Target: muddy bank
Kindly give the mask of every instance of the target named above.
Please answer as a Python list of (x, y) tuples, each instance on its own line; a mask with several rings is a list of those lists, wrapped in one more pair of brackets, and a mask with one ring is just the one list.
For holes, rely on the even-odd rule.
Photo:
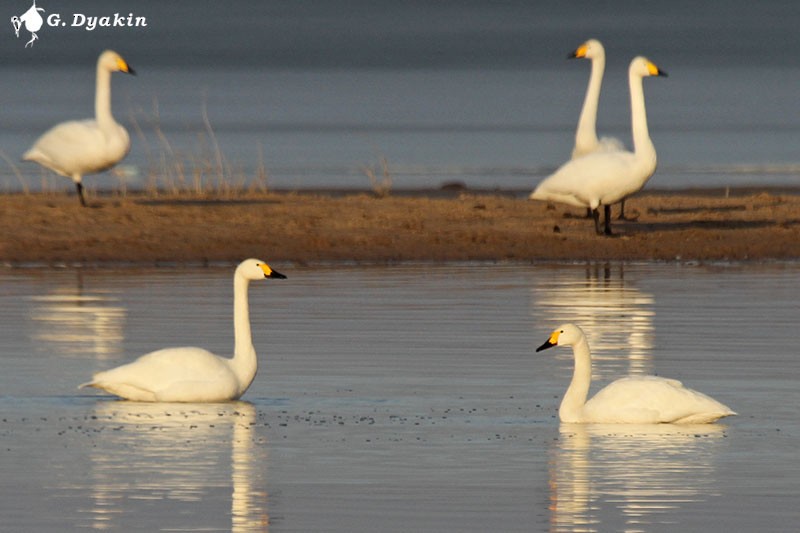
[(596, 236), (592, 222), (577, 208), (526, 200), (521, 194), (476, 192), (462, 190), (398, 193), (380, 199), (363, 192), (340, 192), (247, 194), (233, 197), (155, 196), (94, 197), (89, 208), (81, 208), (74, 195), (0, 195), (0, 261), (13, 265), (34, 263), (55, 264), (126, 262), (146, 264), (236, 261), (253, 255), (275, 262), (309, 263), (335, 261), (365, 262), (499, 260), (763, 260), (800, 258), (800, 191), (751, 190), (719, 191), (650, 192), (629, 199), (625, 212), (638, 220), (614, 222), (615, 237)]

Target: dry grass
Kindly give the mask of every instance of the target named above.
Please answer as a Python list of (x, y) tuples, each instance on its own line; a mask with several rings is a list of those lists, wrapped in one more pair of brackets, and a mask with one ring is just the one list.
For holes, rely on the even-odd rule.
[(27, 182), (21, 173), (18, 168), (14, 163), (7, 155), (4, 151), (0, 150), (0, 157), (8, 166), (17, 179), (21, 187), (22, 191), (26, 195), (30, 193), (30, 189)]
[[(192, 151), (179, 150), (174, 147), (163, 129), (159, 109), (158, 101), (154, 99), (152, 112), (143, 115), (141, 119), (132, 113), (131, 118), (132, 127), (139, 141), (139, 148), (144, 151), (146, 160), (144, 192), (151, 196), (170, 195), (191, 195), (199, 197), (217, 196), (226, 198), (233, 197), (252, 191), (268, 192), (268, 174), (264, 159), (263, 148), (258, 144), (258, 163), (254, 177), (248, 177), (242, 167), (231, 163), (221, 149), (215, 132), (209, 119), (207, 107), (204, 103), (201, 110), (203, 129), (197, 132), (197, 149)], [(155, 141), (153, 145), (144, 129), (151, 131)]]
[(374, 166), (365, 166), (361, 168), (364, 174), (368, 177), (371, 189), (374, 195), (379, 198), (383, 198), (389, 196), (393, 183), (393, 179), (389, 170), (388, 159), (384, 156), (379, 157), (379, 169)]

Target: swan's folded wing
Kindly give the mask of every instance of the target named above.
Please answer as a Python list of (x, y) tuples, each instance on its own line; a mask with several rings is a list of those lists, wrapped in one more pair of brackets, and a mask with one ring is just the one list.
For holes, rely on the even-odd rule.
[(167, 394), (170, 398), (176, 397), (174, 391), (179, 387), (183, 390), (189, 390), (189, 383), (197, 384), (218, 383), (225, 384), (236, 381), (225, 361), (204, 349), (192, 347), (162, 349), (142, 356), (133, 362), (95, 374), (92, 381), (80, 386), (89, 386), (101, 389), (124, 398), (137, 401), (172, 401), (160, 397)]
[[(734, 414), (729, 408), (706, 395), (697, 391), (684, 387), (681, 381), (653, 376), (636, 376), (623, 378), (615, 381), (597, 393), (585, 406), (585, 411), (596, 416), (603, 415), (607, 417), (618, 418), (631, 417), (630, 420), (613, 420), (617, 422), (636, 423), (708, 423), (722, 417)], [(648, 413), (653, 418), (648, 422), (641, 419)]]

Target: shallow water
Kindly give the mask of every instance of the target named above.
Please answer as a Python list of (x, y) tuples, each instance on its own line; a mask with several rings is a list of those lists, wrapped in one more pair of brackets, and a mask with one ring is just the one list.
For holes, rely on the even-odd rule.
[[(262, 367), (242, 402), (209, 405), (137, 404), (74, 388), (93, 373), (162, 346), (193, 344), (226, 354), (231, 347), (230, 269), (8, 270), (0, 272), (0, 469), (0, 530), (62, 531), (66, 529), (292, 531), (675, 531), (780, 531), (797, 519), (800, 467), (796, 459), (800, 368), (796, 360), (799, 265), (464, 265), (436, 266), (279, 268), (290, 279), (257, 284), (250, 288), (253, 329)], [(559, 425), (556, 409), (572, 370), (569, 350), (532, 353), (556, 325), (571, 320), (585, 327), (596, 359), (595, 379), (603, 383), (622, 373), (652, 373), (677, 378), (733, 407), (740, 415), (710, 427)]]

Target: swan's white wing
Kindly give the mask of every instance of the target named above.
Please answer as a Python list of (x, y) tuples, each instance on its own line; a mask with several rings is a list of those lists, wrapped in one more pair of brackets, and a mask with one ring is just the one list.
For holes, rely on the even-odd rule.
[(620, 378), (597, 393), (584, 407), (583, 411), (587, 421), (614, 423), (708, 423), (724, 416), (735, 414), (732, 410), (706, 395), (683, 386), (680, 381), (653, 376)]
[(554, 184), (548, 182), (548, 178), (540, 183), (533, 192), (529, 195), (529, 199), (536, 200), (557, 202), (578, 207), (589, 207), (589, 204), (571, 192), (562, 187), (557, 187), (558, 183)]
[[(629, 152), (597, 152), (565, 163), (553, 174), (540, 183), (530, 197), (532, 199), (539, 199), (559, 201), (573, 205), (587, 207), (596, 207), (597, 205), (614, 203), (613, 199), (621, 194), (620, 199), (629, 193), (625, 193), (630, 187), (628, 177), (631, 168), (635, 163), (635, 156)], [(573, 200), (558, 200), (559, 197)]]
[(38, 139), (30, 150), (23, 155), (23, 159), (37, 162), (58, 173), (70, 177), (75, 173), (83, 175), (103, 171), (114, 165), (127, 154), (130, 146), (129, 136), (124, 128), (120, 126), (114, 129), (114, 135), (108, 135), (101, 130), (95, 120), (88, 120), (64, 122), (55, 126), (46, 132)]
[(571, 159), (577, 159), (593, 153), (604, 152), (625, 151), (626, 149), (624, 143), (619, 139), (612, 137), (602, 137), (593, 145), (585, 147), (580, 147), (576, 145), (573, 149), (571, 156)]
[(95, 374), (92, 381), (81, 386), (92, 386), (131, 400), (146, 401), (180, 401), (189, 392), (196, 396), (201, 390), (203, 398), (197, 397), (192, 401), (208, 401), (230, 399), (232, 391), (238, 391), (238, 382), (227, 361), (201, 348), (186, 347), (164, 349), (149, 353), (128, 364)]
[(599, 140), (598, 151), (602, 152), (617, 151), (625, 151), (626, 147), (622, 141), (616, 138), (612, 137), (601, 137)]

